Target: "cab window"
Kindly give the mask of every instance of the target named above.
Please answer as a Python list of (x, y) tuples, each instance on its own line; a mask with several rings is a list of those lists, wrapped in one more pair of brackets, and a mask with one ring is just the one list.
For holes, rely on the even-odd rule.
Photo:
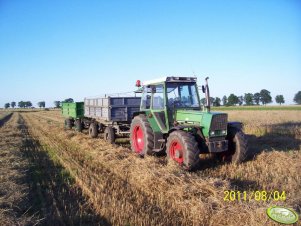
[(164, 89), (163, 85), (156, 85), (158, 86), (154, 86), (152, 89), (153, 98), (153, 102), (152, 109), (157, 110), (165, 109), (164, 108), (164, 98), (163, 93)]
[(151, 99), (151, 87), (149, 86), (145, 86), (143, 89), (142, 99), (141, 104), (141, 108), (144, 109), (150, 109)]

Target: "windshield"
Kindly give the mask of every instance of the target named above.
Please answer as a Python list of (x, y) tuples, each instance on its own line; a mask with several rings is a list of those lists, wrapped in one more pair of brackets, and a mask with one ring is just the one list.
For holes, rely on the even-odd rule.
[(168, 106), (171, 107), (180, 107), (178, 108), (184, 107), (182, 108), (188, 107), (195, 108), (200, 107), (195, 83), (167, 83), (167, 90)]

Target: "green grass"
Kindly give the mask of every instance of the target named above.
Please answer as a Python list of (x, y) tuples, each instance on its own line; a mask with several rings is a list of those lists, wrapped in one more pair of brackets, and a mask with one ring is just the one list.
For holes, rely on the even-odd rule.
[(265, 106), (259, 105), (261, 106), (231, 106), (227, 107), (223, 106), (219, 107), (212, 107), (212, 111), (221, 111), (238, 110), (273, 110), (296, 110), (301, 111), (301, 105), (285, 106)]

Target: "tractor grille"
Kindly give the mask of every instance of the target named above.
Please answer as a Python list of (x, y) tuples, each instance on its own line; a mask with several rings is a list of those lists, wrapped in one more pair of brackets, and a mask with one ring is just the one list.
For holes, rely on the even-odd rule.
[(221, 130), (227, 130), (227, 114), (219, 114), (217, 115), (213, 115), (211, 124), (210, 129), (210, 131)]
[(225, 136), (218, 136), (216, 137), (209, 137), (208, 141), (211, 142), (213, 142), (225, 140)]

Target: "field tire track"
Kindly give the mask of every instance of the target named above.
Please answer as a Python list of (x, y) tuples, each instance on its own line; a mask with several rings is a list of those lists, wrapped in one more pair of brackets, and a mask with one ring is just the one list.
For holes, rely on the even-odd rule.
[(4, 117), (0, 119), (0, 127), (1, 127), (7, 122), (10, 120), (13, 114), (14, 113), (10, 113), (4, 116)]
[(40, 222), (39, 221), (38, 217), (28, 211), (31, 207), (28, 197), (29, 192), (27, 180), (27, 173), (29, 163), (22, 152), (22, 135), (19, 129), (18, 122), (18, 113), (11, 113), (13, 114), (6, 115), (0, 128), (0, 225), (34, 225)]
[(85, 210), (80, 210), (82, 205), (87, 205), (85, 200), (82, 196), (81, 191), (77, 190), (70, 186), (73, 182), (69, 175), (61, 175), (64, 173), (64, 169), (59, 165), (53, 162), (49, 157), (46, 150), (37, 139), (32, 138), (31, 134), (22, 115), (19, 117), (20, 129), (23, 136), (23, 151), (28, 159), (32, 162), (29, 172), (30, 190), (30, 198), (33, 202), (33, 209), (45, 220), (41, 221), (43, 225), (77, 225), (81, 224), (96, 225), (111, 225), (104, 219), (93, 213), (88, 205)]

